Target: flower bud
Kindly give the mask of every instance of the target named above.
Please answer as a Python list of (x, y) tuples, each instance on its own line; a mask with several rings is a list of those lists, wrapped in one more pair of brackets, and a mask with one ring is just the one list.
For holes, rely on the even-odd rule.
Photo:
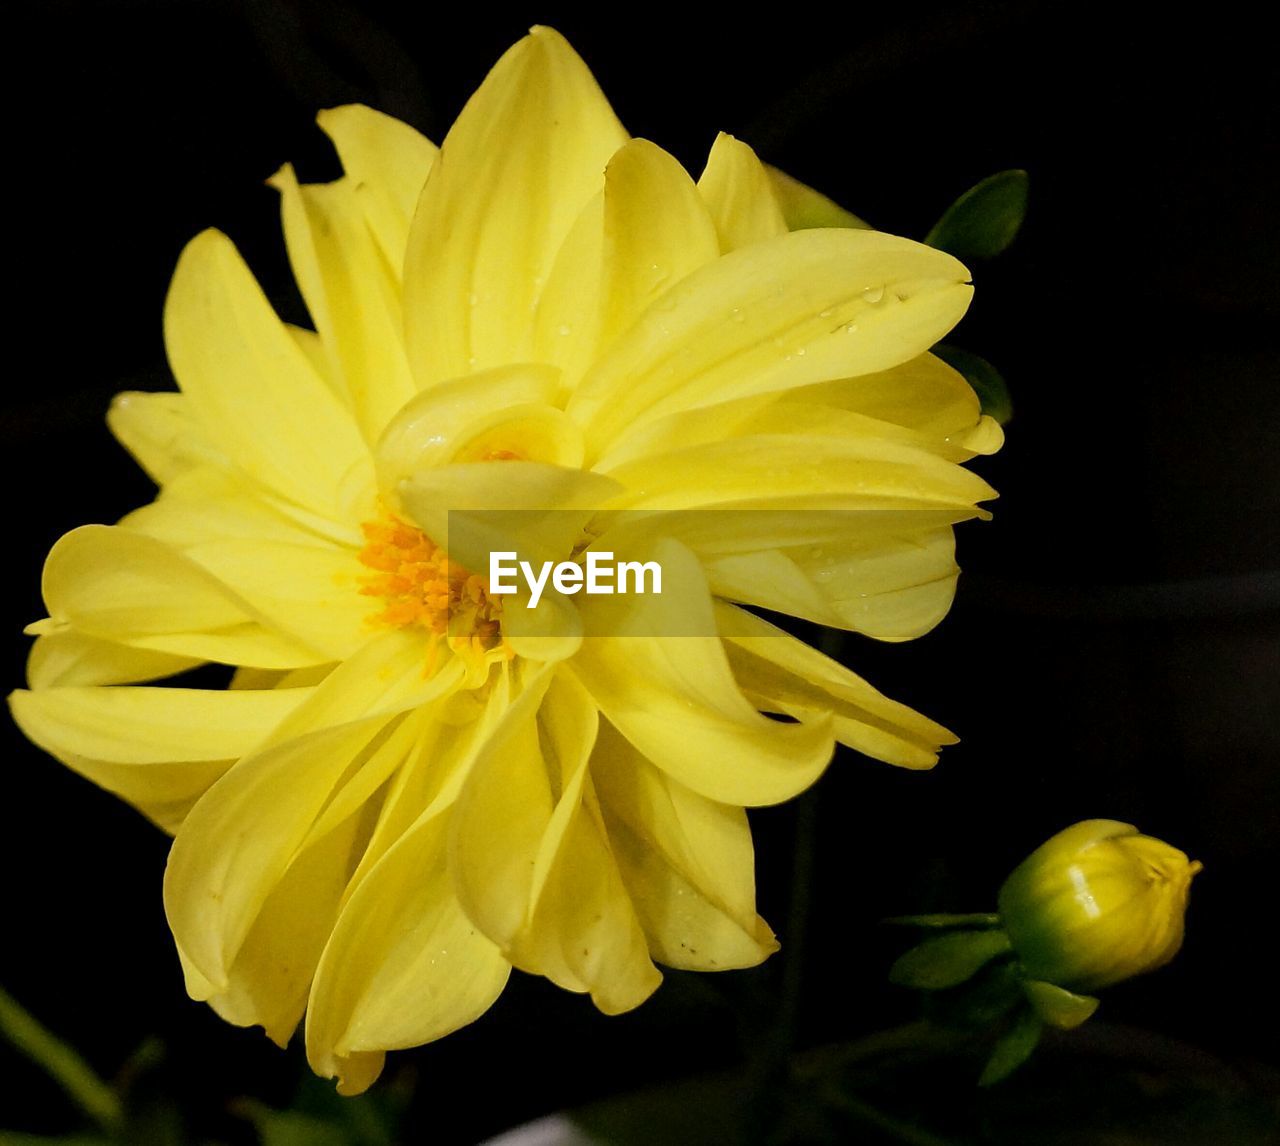
[(1075, 824), (1052, 837), (1019, 865), (1000, 888), (998, 903), (1002, 924), (1028, 977), (1077, 990), (1092, 990), (1159, 967), (1171, 960), (1181, 947), (1189, 884), (1202, 865), (1163, 841), (1140, 834), (1134, 826), (1111, 820), (1089, 820)]

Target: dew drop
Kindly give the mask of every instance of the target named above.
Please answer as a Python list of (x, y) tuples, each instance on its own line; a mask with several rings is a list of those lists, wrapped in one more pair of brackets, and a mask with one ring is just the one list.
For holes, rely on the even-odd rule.
[(862, 295), (863, 301), (873, 305), (879, 303), (884, 297), (884, 286), (872, 286), (863, 290)]
[(827, 318), (833, 313), (832, 309), (828, 308), (819, 312), (818, 317), (821, 318)]
[(558, 332), (560, 336), (569, 336), (572, 332), (572, 326), (566, 323), (562, 323), (558, 328)]
[(857, 323), (851, 322), (845, 325), (844, 329), (846, 334), (850, 334), (851, 335), (857, 332), (858, 328)]
[(745, 317), (740, 308), (734, 307), (731, 312), (731, 319), (736, 322), (741, 323), (745, 321)]

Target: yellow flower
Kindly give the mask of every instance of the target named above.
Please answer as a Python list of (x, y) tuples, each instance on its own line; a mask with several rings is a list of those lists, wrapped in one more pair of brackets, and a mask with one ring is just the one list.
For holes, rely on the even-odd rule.
[(1181, 947), (1190, 881), (1202, 867), (1179, 850), (1158, 839), (1140, 834), (1134, 826), (1110, 820), (1089, 820), (1063, 830), (1038, 848), (1009, 876), (998, 895), (1001, 923), (1028, 977), (1076, 990), (1091, 991), (1169, 963)]
[[(787, 800), (818, 778), (838, 741), (898, 766), (928, 768), (951, 735), (741, 607), (745, 603), (890, 640), (914, 638), (942, 618), (955, 588), (952, 528), (993, 491), (959, 464), (1001, 441), (964, 379), (926, 352), (966, 311), (968, 271), (948, 255), (873, 230), (788, 230), (773, 178), (747, 146), (722, 134), (696, 184), (665, 151), (624, 133), (587, 69), (558, 34), (539, 28), (502, 57), (438, 150), (407, 127), (361, 106), (321, 114), (347, 174), (331, 185), (300, 185), (288, 166), (276, 176), (289, 255), (315, 332), (281, 323), (227, 237), (207, 230), (182, 252), (165, 308), (165, 339), (180, 394), (121, 394), (110, 427), (161, 487), (158, 498), (112, 527), (89, 525), (62, 537), (48, 557), (27, 689), (11, 696), (13, 714), (33, 741), (175, 834), (163, 894), (190, 992), (234, 1024), (260, 1024), (283, 1045), (304, 1015), (311, 1064), (352, 1094), (376, 1079), (387, 1051), (431, 1041), (478, 1017), (498, 996), (513, 966), (547, 977), (612, 1014), (639, 1005), (661, 980), (654, 963), (704, 970), (753, 966), (778, 946), (754, 905), (753, 849), (743, 807)], [(494, 528), (558, 559), (580, 558), (585, 545), (656, 557), (682, 591), (621, 599), (547, 594), (536, 610), (489, 592), (483, 563)], [(227, 690), (145, 685), (205, 661), (238, 667)]]

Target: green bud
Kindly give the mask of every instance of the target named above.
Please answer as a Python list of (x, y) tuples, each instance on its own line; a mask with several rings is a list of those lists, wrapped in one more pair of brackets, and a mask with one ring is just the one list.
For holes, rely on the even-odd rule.
[(1031, 854), (1006, 880), (997, 898), (1002, 925), (1028, 978), (1077, 990), (1092, 990), (1156, 968), (1170, 961), (1181, 947), (1189, 884), (1202, 865), (1163, 841), (1140, 834), (1134, 826), (1110, 820), (1088, 820), (1063, 830)]

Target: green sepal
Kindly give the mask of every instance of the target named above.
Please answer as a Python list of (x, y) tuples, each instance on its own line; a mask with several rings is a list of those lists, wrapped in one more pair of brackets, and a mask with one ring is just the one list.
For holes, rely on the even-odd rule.
[(937, 344), (932, 352), (964, 376), (979, 398), (981, 410), (1001, 424), (1006, 424), (1012, 419), (1013, 409), (1010, 394), (1004, 379), (992, 364), (980, 356), (947, 344)]
[(927, 244), (964, 260), (990, 259), (1004, 251), (1014, 240), (1026, 215), (1029, 191), (1029, 180), (1026, 170), (1013, 169), (997, 173), (979, 182), (954, 201), (924, 239)]
[(990, 1086), (1006, 1078), (1027, 1060), (1040, 1040), (1044, 1025), (1034, 1010), (1028, 1008), (1021, 1013), (1010, 1028), (997, 1041), (978, 1081), (978, 1085), (984, 1087)]
[(889, 974), (890, 981), (898, 985), (925, 990), (943, 990), (967, 981), (991, 960), (1010, 951), (1012, 946), (1002, 930), (961, 931), (929, 939), (902, 955), (893, 965)]
[(1043, 1022), (1060, 1029), (1071, 1029), (1080, 1025), (1093, 1015), (1101, 1001), (1095, 997), (1074, 993), (1054, 984), (1040, 980), (1026, 980), (1023, 984), (1023, 990), (1032, 1007)]
[(928, 914), (888, 917), (883, 922), (887, 924), (942, 930), (961, 927), (976, 929), (993, 928), (999, 926), (1000, 918), (997, 913), (980, 913), (958, 914), (936, 913)]

